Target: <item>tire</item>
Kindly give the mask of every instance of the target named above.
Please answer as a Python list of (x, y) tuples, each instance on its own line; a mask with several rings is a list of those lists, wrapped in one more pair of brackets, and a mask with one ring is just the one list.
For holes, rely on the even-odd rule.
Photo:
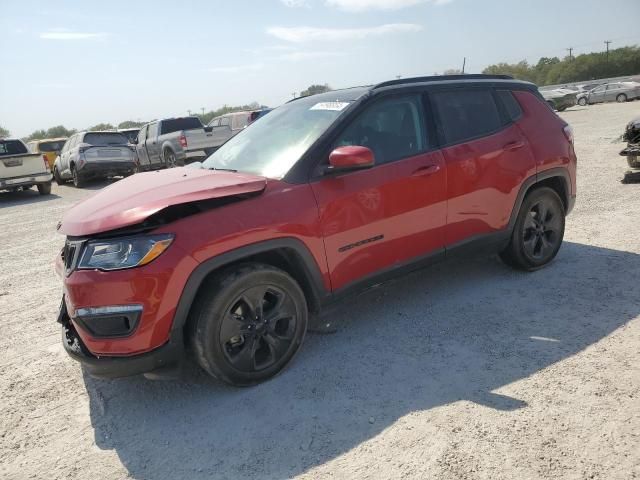
[(562, 112), (566, 110), (569, 107), (564, 106), (566, 107), (562, 107), (558, 108), (558, 112)]
[(580, 98), (578, 101), (578, 105), (583, 106), (583, 107), (588, 105), (586, 104), (588, 103), (586, 98)]
[(295, 280), (284, 271), (268, 265), (253, 263), (247, 263), (225, 270), (206, 281), (201, 288), (189, 318), (189, 339), (196, 361), (206, 372), (222, 381), (235, 386), (251, 386), (267, 380), (279, 373), (292, 359), (301, 346), (307, 329), (308, 315), (306, 300), (300, 287)]
[[(522, 203), (508, 246), (499, 255), (505, 263), (517, 269), (528, 271), (533, 271), (543, 267), (554, 259), (562, 244), (565, 225), (565, 209), (562, 201), (558, 195), (552, 188), (542, 187), (529, 192)], [(539, 220), (540, 214), (544, 215), (544, 220)]]
[(38, 184), (37, 187), (38, 191), (40, 195), (48, 195), (51, 193), (51, 189), (52, 187), (51, 182), (43, 184)]
[(619, 94), (618, 96), (617, 94), (616, 100), (618, 103), (622, 103), (627, 102), (627, 96), (624, 94)]
[(81, 188), (84, 184), (84, 182), (78, 173), (76, 168), (74, 167), (76, 166), (72, 166), (71, 169), (73, 185), (77, 188)]
[(54, 167), (53, 174), (55, 180), (57, 185), (63, 185), (65, 182), (60, 175), (60, 174), (57, 167)]
[(635, 155), (633, 156), (628, 156), (627, 159), (628, 164), (630, 168), (639, 169), (640, 169), (640, 160), (637, 158), (639, 157)]
[(163, 152), (163, 158), (166, 168), (173, 168), (177, 166), (178, 166), (178, 164), (175, 153), (170, 149), (166, 148)]

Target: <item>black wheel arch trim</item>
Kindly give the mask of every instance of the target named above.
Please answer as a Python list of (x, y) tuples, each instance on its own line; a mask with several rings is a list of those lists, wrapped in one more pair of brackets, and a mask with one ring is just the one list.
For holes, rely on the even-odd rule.
[(521, 206), (527, 193), (538, 184), (542, 181), (552, 178), (561, 178), (565, 185), (565, 197), (563, 200), (567, 206), (565, 214), (567, 214), (572, 210), (575, 199), (571, 194), (571, 179), (568, 170), (562, 167), (554, 167), (537, 173), (526, 179), (521, 186), (512, 210), (508, 227), (509, 232), (513, 230)]
[(186, 324), (192, 305), (199, 290), (208, 275), (215, 271), (228, 265), (261, 254), (273, 252), (292, 251), (299, 257), (301, 270), (310, 288), (306, 289), (301, 285), (306, 294), (312, 294), (311, 303), (320, 307), (332, 293), (325, 288), (322, 275), (317, 263), (309, 250), (302, 241), (291, 237), (284, 237), (251, 244), (235, 249), (200, 263), (191, 274), (184, 288), (176, 309), (171, 330), (171, 339), (182, 339), (183, 329)]

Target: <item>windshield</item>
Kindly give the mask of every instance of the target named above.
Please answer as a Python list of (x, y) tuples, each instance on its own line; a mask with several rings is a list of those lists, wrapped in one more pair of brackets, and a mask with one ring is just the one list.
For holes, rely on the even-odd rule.
[(62, 140), (58, 141), (41, 142), (39, 145), (39, 150), (42, 152), (55, 152), (57, 153), (61, 151), (66, 141), (67, 140)]
[(82, 142), (95, 146), (127, 145), (128, 141), (126, 137), (123, 134), (115, 132), (114, 133), (104, 132), (99, 133), (86, 133)]
[(273, 178), (282, 178), (309, 148), (346, 109), (352, 100), (338, 101), (323, 101), (326, 96), (322, 94), (321, 98), (310, 97), (286, 104), (274, 110), (258, 122), (252, 124), (227, 142), (203, 163), (203, 168), (216, 169), (230, 169)]

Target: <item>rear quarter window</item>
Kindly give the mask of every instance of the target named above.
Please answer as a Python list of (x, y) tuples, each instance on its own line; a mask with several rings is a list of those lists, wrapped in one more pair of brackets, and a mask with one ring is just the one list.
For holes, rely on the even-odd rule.
[(510, 120), (513, 121), (519, 119), (522, 114), (522, 110), (520, 105), (513, 95), (511, 91), (507, 90), (497, 90), (496, 92), (498, 97), (504, 108), (504, 110)]
[(491, 134), (503, 127), (499, 112), (492, 93), (489, 89), (455, 89), (457, 90), (439, 91), (433, 92), (431, 95), (433, 106), (435, 110), (438, 124), (438, 129), (442, 136), (445, 144), (453, 144)]

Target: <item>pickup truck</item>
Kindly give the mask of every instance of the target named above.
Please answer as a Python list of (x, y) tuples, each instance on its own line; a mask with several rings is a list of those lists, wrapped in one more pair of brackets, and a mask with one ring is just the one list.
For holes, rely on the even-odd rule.
[(35, 185), (41, 195), (47, 195), (51, 193), (52, 174), (46, 156), (42, 154), (29, 153), (27, 146), (20, 139), (12, 139), (6, 138), (0, 140), (0, 190), (4, 190), (15, 191), (19, 189), (27, 190)]
[(138, 160), (138, 167), (140, 171), (155, 169), (164, 167), (169, 168), (176, 166), (181, 166), (197, 160), (202, 160), (211, 154), (221, 143), (215, 140), (212, 127), (205, 127), (198, 117), (186, 117), (165, 119), (151, 122), (143, 126), (140, 130), (137, 137), (134, 141)]

